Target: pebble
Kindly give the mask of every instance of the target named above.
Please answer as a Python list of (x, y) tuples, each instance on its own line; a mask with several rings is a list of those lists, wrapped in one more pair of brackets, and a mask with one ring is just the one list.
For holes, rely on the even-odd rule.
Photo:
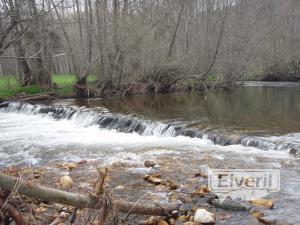
[(214, 214), (207, 211), (208, 210), (202, 209), (197, 209), (194, 216), (194, 222), (196, 222), (204, 224), (210, 224), (215, 223), (216, 218)]

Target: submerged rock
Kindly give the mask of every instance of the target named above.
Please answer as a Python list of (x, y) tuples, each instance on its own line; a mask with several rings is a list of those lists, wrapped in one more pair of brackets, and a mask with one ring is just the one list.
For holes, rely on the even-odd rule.
[(194, 216), (194, 222), (205, 224), (214, 224), (216, 219), (215, 214), (211, 213), (204, 209), (197, 209), (197, 210)]

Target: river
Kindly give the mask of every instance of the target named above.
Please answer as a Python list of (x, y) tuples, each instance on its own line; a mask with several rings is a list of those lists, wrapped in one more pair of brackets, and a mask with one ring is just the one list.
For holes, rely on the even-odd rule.
[[(176, 173), (178, 177), (182, 174), (196, 173), (199, 168), (205, 166), (222, 169), (279, 169), (281, 174), (281, 190), (277, 193), (273, 193), (269, 197), (277, 200), (274, 209), (267, 211), (268, 215), (275, 215), (288, 222), (295, 224), (300, 224), (300, 211), (298, 206), (300, 202), (300, 161), (297, 155), (300, 148), (300, 85), (296, 83), (282, 83), (248, 82), (232, 91), (218, 90), (202, 94), (192, 93), (125, 97), (121, 98), (78, 100), (62, 100), (35, 105), (13, 102), (8, 107), (0, 109), (0, 167), (5, 167), (13, 165), (28, 166), (38, 166), (60, 161), (78, 161), (82, 159), (98, 160), (104, 166), (120, 161), (133, 164), (136, 172), (146, 172), (142, 166), (146, 159), (161, 160), (170, 165), (170, 171)], [(252, 224), (241, 214), (237, 214), (234, 218), (218, 224), (236, 224), (240, 217), (244, 219), (237, 224)], [(292, 149), (296, 155), (292, 155), (288, 153)]]

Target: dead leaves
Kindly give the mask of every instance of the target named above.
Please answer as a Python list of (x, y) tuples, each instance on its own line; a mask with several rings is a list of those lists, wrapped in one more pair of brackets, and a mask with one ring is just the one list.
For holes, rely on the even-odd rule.
[(162, 179), (162, 178), (161, 174), (154, 174), (150, 175), (146, 175), (148, 176), (144, 177), (144, 180), (152, 184), (157, 185), (161, 185), (169, 188), (169, 190), (176, 190), (181, 187), (180, 186), (180, 185), (175, 182), (171, 180), (166, 180)]
[(163, 179), (160, 178), (163, 177), (159, 174), (153, 174), (151, 175), (146, 175), (148, 176), (144, 177), (144, 180), (152, 184), (157, 185), (162, 184), (163, 180)]
[(192, 193), (192, 197), (196, 197), (196, 196), (200, 197), (204, 197), (207, 193), (210, 193), (210, 189), (207, 187), (209, 186), (203, 185), (201, 187), (195, 190), (196, 191)]

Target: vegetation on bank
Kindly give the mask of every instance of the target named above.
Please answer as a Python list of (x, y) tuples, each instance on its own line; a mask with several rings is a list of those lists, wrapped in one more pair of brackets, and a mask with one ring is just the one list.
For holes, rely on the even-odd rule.
[[(102, 1), (98, 0), (69, 1), (58, 2), (54, 0), (42, 2), (30, 0), (24, 0), (21, 5), (18, 1), (6, 1), (0, 11), (1, 24), (0, 43), (0, 76), (15, 74), (21, 86), (26, 88), (4, 90), (2, 96), (10, 96), (19, 92), (38, 93), (43, 90), (34, 86), (56, 89), (56, 85), (51, 80), (51, 74), (74, 74), (76, 80), (73, 85), (62, 84), (58, 92), (69, 93), (75, 91), (77, 98), (90, 96), (90, 91), (96, 96), (104, 94), (143, 92), (165, 92), (180, 88), (191, 88), (202, 89), (203, 82), (213, 83), (212, 86), (226, 86), (244, 78), (245, 73), (285, 74), (289, 73), (300, 74), (299, 31), (296, 26), (300, 16), (300, 1), (279, 0), (276, 4), (271, 0), (266, 1), (254, 0), (249, 1), (241, 0), (206, 0), (184, 1), (177, 0), (155, 1), (143, 1), (138, 4), (132, 4), (127, 0)], [(97, 78), (97, 82), (91, 89), (87, 79), (89, 74), (94, 74)], [(180, 73), (176, 72), (179, 67)]]
[[(19, 83), (15, 76), (10, 76), (0, 77), (0, 99), (5, 99), (14, 97), (20, 95), (30, 95), (43, 93), (51, 91), (53, 91), (59, 95), (73, 95), (74, 93), (74, 85), (76, 82), (76, 77), (73, 75), (63, 75), (55, 74), (51, 76), (53, 84), (54, 84), (52, 88), (45, 88), (37, 85), (33, 85), (27, 86), (22, 87)], [(88, 82), (90, 83), (96, 80), (96, 78), (93, 74), (88, 77)]]

